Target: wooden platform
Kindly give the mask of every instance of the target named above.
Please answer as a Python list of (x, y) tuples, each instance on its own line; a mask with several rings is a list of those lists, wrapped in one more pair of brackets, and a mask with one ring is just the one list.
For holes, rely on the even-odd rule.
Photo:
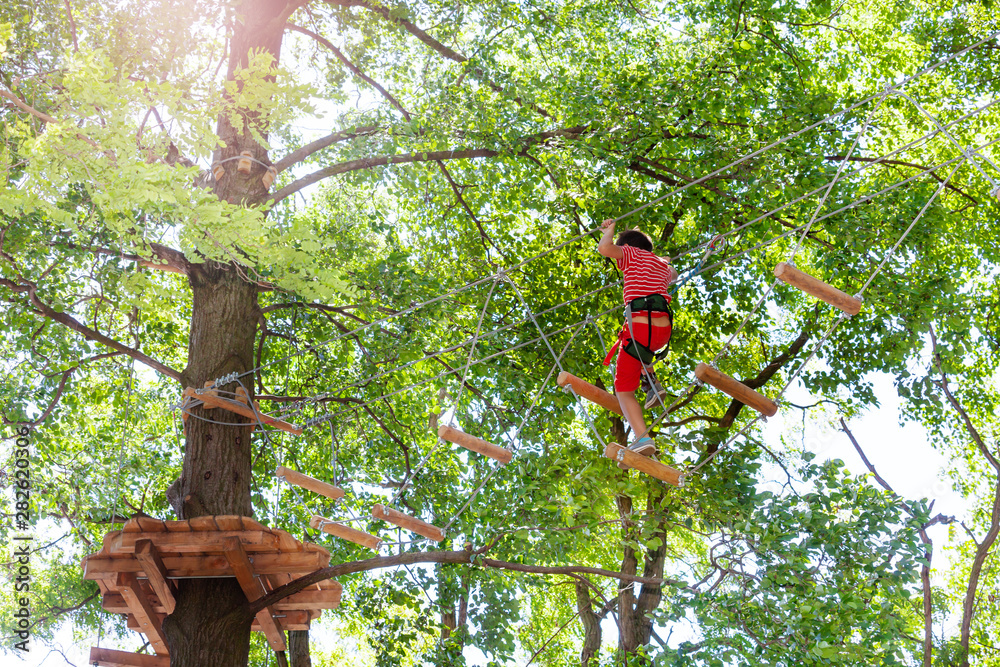
[[(255, 600), (285, 583), (329, 564), (329, 552), (317, 545), (300, 542), (284, 531), (268, 528), (250, 518), (237, 516), (205, 516), (183, 521), (165, 521), (149, 517), (134, 518), (125, 523), (122, 530), (105, 534), (101, 551), (83, 558), (84, 579), (96, 580), (102, 595), (102, 606), (105, 610), (126, 615), (129, 627), (145, 634), (157, 656), (167, 656), (167, 649), (161, 628), (163, 620), (174, 608), (174, 596), (180, 579), (211, 577), (236, 577), (250, 600)], [(272, 648), (285, 651), (284, 630), (303, 630), (326, 609), (334, 609), (340, 602), (343, 587), (337, 581), (325, 580), (289, 597), (257, 614), (252, 630), (263, 632)]]

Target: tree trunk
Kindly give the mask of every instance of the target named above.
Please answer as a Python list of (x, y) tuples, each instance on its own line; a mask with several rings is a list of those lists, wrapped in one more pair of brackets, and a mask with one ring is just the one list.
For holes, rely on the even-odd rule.
[[(181, 374), (184, 385), (197, 388), (230, 372), (242, 373), (253, 369), (254, 347), (260, 313), (256, 288), (238, 267), (211, 261), (190, 266), (189, 279), (193, 294), (187, 369)], [(254, 424), (228, 411), (195, 409), (186, 426), (186, 446), (182, 474), (168, 493), (180, 519), (206, 515), (252, 515), (251, 493), (251, 436)], [(217, 579), (192, 579), (179, 581), (176, 610), (163, 623), (164, 628), (172, 667), (246, 667), (252, 617), (247, 610), (247, 598), (234, 578)], [(244, 0), (236, 8), (227, 77), (233, 81), (235, 72), (248, 63), (250, 50), (270, 52), (278, 62), (288, 0)], [(267, 196), (261, 180), (265, 167), (255, 164), (249, 175), (237, 172), (235, 161), (225, 163), (225, 175), (214, 184), (215, 193), (223, 200), (248, 206), (258, 204)], [(217, 153), (216, 160), (237, 156), (241, 151), (250, 151), (256, 159), (269, 164), (265, 149), (247, 132), (247, 126), (233, 127), (225, 113), (218, 120), (218, 135), (224, 147)], [(244, 377), (243, 384), (252, 398), (254, 384)], [(244, 123), (260, 120), (243, 113)], [(238, 385), (233, 383), (218, 388), (233, 391)], [(266, 137), (266, 126), (258, 129)]]
[(599, 651), (602, 635), (600, 624), (600, 619), (593, 611), (590, 593), (586, 582), (581, 578), (576, 580), (575, 585), (578, 612), (584, 627), (584, 641), (580, 658), (581, 667), (588, 667)]
[[(228, 411), (195, 409), (186, 426), (186, 447), (182, 475), (172, 488), (176, 510), (182, 519), (203, 515), (252, 515), (250, 491), (252, 423)], [(232, 267), (211, 263), (194, 266), (189, 276), (194, 295), (189, 346), (189, 365), (181, 376), (189, 386), (202, 386), (206, 381), (234, 371), (241, 372), (251, 369), (259, 309), (255, 287), (242, 279)], [(247, 610), (247, 599), (235, 578), (179, 580), (176, 610), (165, 621), (163, 626), (173, 667), (193, 667), (211, 664), (217, 667), (245, 667), (248, 657), (251, 616)], [(252, 383), (245, 383), (252, 394)]]
[(309, 648), (309, 630), (303, 630), (301, 631), (288, 631), (288, 649), (289, 667), (312, 667)]
[[(649, 643), (652, 635), (652, 620), (647, 615), (657, 608), (662, 597), (662, 585), (643, 584), (637, 598), (633, 585), (623, 585), (620, 590), (618, 603), (620, 626), (619, 648), (626, 655)], [(666, 528), (661, 524), (655, 534), (663, 541), (658, 548), (647, 550), (644, 559), (642, 577), (662, 578), (666, 552)], [(634, 550), (626, 546), (622, 562), (621, 572), (635, 575), (639, 564)], [(631, 512), (631, 499), (619, 495), (619, 510), (624, 519)], [(651, 491), (647, 499), (647, 513), (651, 512), (659, 503), (662, 493)], [(627, 532), (633, 530), (632, 522), (623, 522), (623, 530)]]

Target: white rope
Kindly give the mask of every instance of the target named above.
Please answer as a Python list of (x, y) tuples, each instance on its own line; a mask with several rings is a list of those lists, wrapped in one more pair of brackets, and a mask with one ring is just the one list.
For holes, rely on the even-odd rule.
[[(465, 366), (460, 377), (459, 389), (456, 393), (457, 395), (453, 402), (452, 413), (449, 419), (449, 425), (453, 423), (458, 411), (467, 380), (469, 371), (481, 331), (482, 325), (496, 287), (500, 279), (501, 273), (494, 279), (483, 305), (474, 335), (471, 342)], [(436, 442), (417, 466), (410, 471), (390, 501), (390, 505), (396, 505), (400, 497), (407, 488), (409, 483), (423, 468), (431, 457), (444, 441), (439, 435)]]
[(856, 103), (829, 115), (823, 119), (771, 143), (758, 150), (746, 155), (727, 165), (677, 188), (614, 219), (617, 222), (662, 201), (671, 196), (703, 182), (720, 174), (727, 170), (782, 144), (866, 104), (876, 98), (898, 90), (912, 81), (935, 69), (944, 65), (1000, 35), (998, 31), (964, 49), (921, 70), (915, 74), (905, 78), (899, 82), (885, 88), (883, 92), (874, 94)]
[[(961, 163), (955, 166), (944, 180), (940, 183), (931, 196), (879, 265), (870, 275), (857, 295), (859, 299), (864, 292), (894, 254), (905, 239), (950, 181), (961, 165)], [(847, 318), (846, 314), (841, 314), (827, 330), (823, 336), (813, 348), (809, 356), (805, 358), (778, 393), (775, 401), (779, 401), (790, 386), (804, 369), (807, 364), (813, 359), (841, 322)], [(737, 439), (746, 433), (751, 426), (761, 420), (762, 416), (758, 414), (737, 433), (720, 446), (711, 454), (692, 468), (684, 472), (685, 477), (694, 474)]]
[[(517, 429), (510, 439), (512, 454), (516, 454), (520, 448), (520, 435), (540, 397), (548, 385), (552, 375), (559, 365), (560, 361), (578, 334), (582, 331), (589, 319), (588, 317), (570, 337), (557, 359), (550, 369), (543, 382), (529, 404), (528, 408)], [(474, 490), (468, 499), (443, 528), (445, 532), (472, 503), (489, 481), (502, 467), (498, 466), (491, 470)]]
[(942, 132), (944, 133), (951, 142), (965, 157), (968, 162), (992, 185), (994, 189), (1000, 188), (1000, 183), (987, 174), (973, 157), (977, 152), (971, 151), (962, 146), (948, 130), (944, 128), (936, 117), (928, 112), (914, 98), (902, 91), (896, 91), (895, 94), (908, 100), (927, 118)]
[(799, 238), (797, 243), (790, 252), (787, 261), (792, 263), (814, 223), (817, 216), (824, 206), (829, 195), (839, 179), (862, 137), (866, 134), (871, 121), (886, 99), (887, 94), (883, 93), (874, 109), (867, 116), (860, 130), (855, 137), (848, 151), (838, 167), (837, 172), (826, 188), (809, 221)]

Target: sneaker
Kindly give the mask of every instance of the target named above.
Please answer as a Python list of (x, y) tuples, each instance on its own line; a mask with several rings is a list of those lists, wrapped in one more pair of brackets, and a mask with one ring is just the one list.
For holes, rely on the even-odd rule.
[[(650, 457), (655, 453), (656, 446), (654, 441), (648, 437), (644, 437), (637, 440), (627, 447), (629, 450), (642, 455)], [(631, 468), (623, 461), (618, 462), (618, 467), (624, 470)]]
[(663, 388), (656, 377), (652, 374), (651, 383), (647, 381), (643, 376), (643, 386), (646, 394), (645, 409), (651, 409), (666, 403), (667, 392)]

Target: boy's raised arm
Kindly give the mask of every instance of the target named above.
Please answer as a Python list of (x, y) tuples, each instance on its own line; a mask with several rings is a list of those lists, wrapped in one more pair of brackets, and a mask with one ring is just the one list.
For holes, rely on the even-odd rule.
[(598, 244), (597, 249), (600, 254), (606, 257), (618, 260), (623, 259), (624, 254), (621, 248), (614, 243), (613, 239), (615, 228), (615, 221), (611, 219), (605, 219), (602, 224), (603, 234)]

